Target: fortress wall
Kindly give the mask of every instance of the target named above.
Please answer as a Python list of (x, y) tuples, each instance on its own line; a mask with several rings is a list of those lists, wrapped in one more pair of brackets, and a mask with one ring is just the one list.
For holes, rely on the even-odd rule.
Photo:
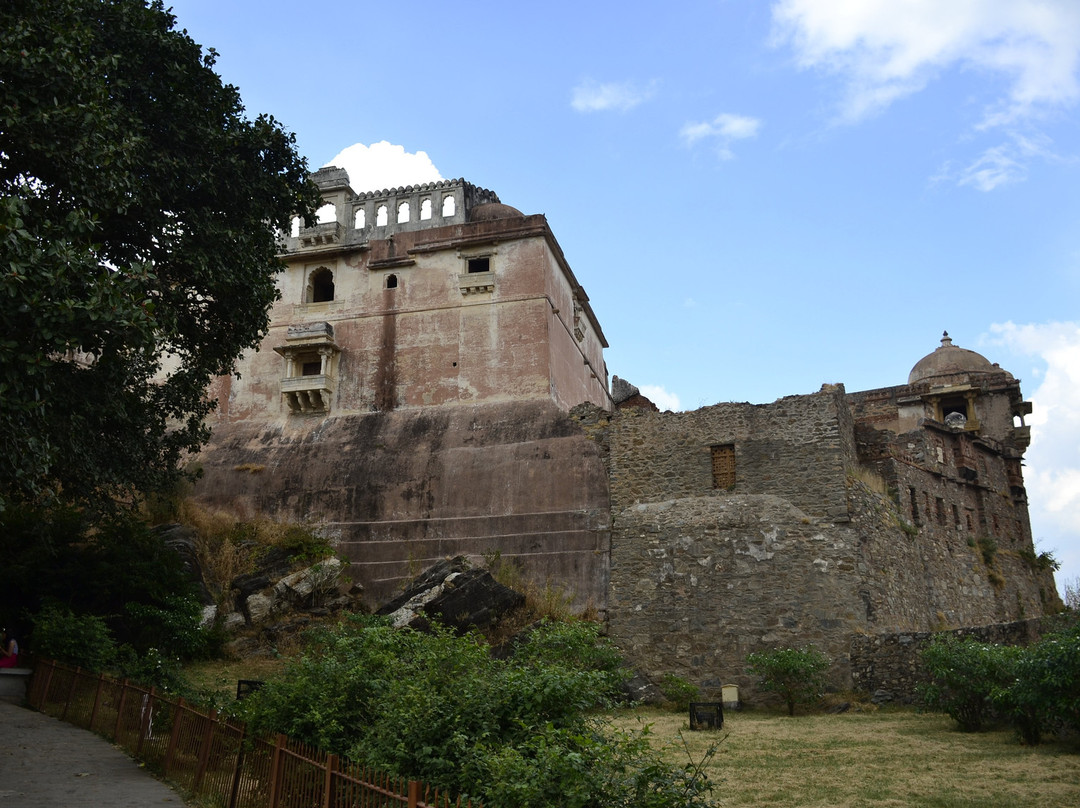
[(696, 497), (634, 505), (617, 512), (613, 531), (609, 621), (610, 634), (645, 673), (658, 682), (666, 672), (677, 674), (704, 688), (706, 697), (718, 696), (721, 684), (740, 684), (745, 699), (754, 699), (753, 683), (744, 670), (748, 652), (813, 643), (834, 658), (833, 679), (841, 687), (847, 680), (847, 652), (851, 632), (867, 624), (855, 570), (859, 562), (858, 537), (850, 527), (815, 520), (775, 495), (737, 495)]
[(771, 404), (723, 403), (690, 412), (659, 413), (641, 409), (619, 410), (597, 438), (603, 442), (611, 477), (612, 507), (617, 512), (639, 502), (653, 502), (712, 494), (715, 490), (711, 446), (733, 445), (735, 460), (735, 486), (728, 491), (735, 494), (772, 494), (788, 499), (806, 513), (839, 521), (847, 519), (846, 473), (855, 465), (853, 429), (843, 401), (842, 386), (810, 395), (785, 397)]
[(580, 428), (550, 402), (522, 402), (493, 405), (462, 406), (325, 418), (314, 422), (301, 418), (219, 425), (200, 460), (205, 473), (194, 494), (203, 503), (249, 516), (260, 513), (282, 521), (308, 522), (336, 541), (340, 552), (352, 562), (352, 575), (366, 587), (365, 598), (372, 603), (393, 592), (410, 576), (447, 555), (501, 553), (502, 557), (520, 561), (528, 576), (542, 586), (549, 581), (572, 589), (579, 605), (605, 606), (608, 576), (609, 522), (607, 479), (595, 445), (583, 437)]
[[(833, 684), (850, 688), (849, 645), (852, 634), (888, 630), (929, 631), (939, 627), (990, 624), (1044, 613), (1039, 591), (1050, 581), (1014, 550), (998, 550), (992, 569), (962, 533), (936, 525), (936, 491), (958, 485), (909, 462), (877, 467), (932, 494), (935, 526), (914, 531), (891, 493), (875, 492), (858, 479), (854, 421), (842, 402), (843, 388), (827, 388), (817, 395), (785, 398), (771, 405), (726, 404), (687, 413), (657, 413), (636, 409), (605, 413), (582, 407), (573, 412), (598, 447), (611, 476), (613, 516), (609, 624), (611, 634), (650, 677), (676, 672), (709, 690), (729, 681), (754, 691), (743, 671), (749, 651), (813, 643), (833, 658)], [(726, 440), (735, 443), (736, 484), (733, 490), (713, 490), (709, 446)], [(915, 452), (937, 454), (932, 438)]]
[(884, 631), (928, 631), (955, 626), (991, 624), (1044, 613), (1039, 600), (1040, 581), (1051, 586), (1015, 553), (999, 552), (995, 567), (1006, 583), (995, 586), (977, 548), (949, 545), (928, 534), (911, 535), (900, 527), (893, 500), (850, 482), (851, 520), (843, 523), (810, 516), (781, 498), (765, 495), (716, 495), (637, 504), (615, 513), (613, 521), (609, 615), (609, 632), (647, 674), (656, 679), (674, 672), (709, 690), (727, 682), (739, 684), (752, 700), (754, 683), (744, 673), (746, 655), (752, 651), (813, 644), (832, 658), (831, 682), (838, 688), (852, 687), (848, 655), (852, 635)]

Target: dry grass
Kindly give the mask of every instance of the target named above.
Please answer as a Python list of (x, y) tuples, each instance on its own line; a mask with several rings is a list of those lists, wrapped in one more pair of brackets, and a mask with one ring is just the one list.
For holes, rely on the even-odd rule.
[(184, 669), (184, 677), (191, 686), (199, 691), (216, 693), (225, 698), (235, 697), (238, 679), (265, 680), (281, 670), (286, 665), (286, 658), (251, 657), (238, 660), (214, 660), (187, 664)]
[[(700, 761), (711, 742), (724, 738), (707, 769), (716, 787), (715, 796), (721, 806), (825, 806), (845, 808), (920, 806), (927, 808), (1014, 808), (1080, 805), (1080, 748), (1075, 744), (1053, 743), (1033, 748), (1021, 746), (1010, 731), (969, 734), (957, 732), (946, 716), (908, 711), (887, 711), (789, 717), (761, 712), (727, 713), (724, 729), (719, 732), (688, 732), (687, 716), (655, 710), (638, 710), (616, 715), (613, 721), (624, 728), (651, 723), (657, 739), (676, 740), (681, 731), (691, 757)], [(686, 763), (686, 751), (671, 750), (671, 762)]]

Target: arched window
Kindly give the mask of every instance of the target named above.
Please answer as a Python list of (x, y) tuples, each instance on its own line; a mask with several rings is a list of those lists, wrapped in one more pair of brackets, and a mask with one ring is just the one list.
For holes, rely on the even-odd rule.
[(420, 220), (430, 220), (432, 217), (432, 203), (430, 198), (424, 198), (421, 203), (420, 212)]
[(336, 221), (336, 209), (335, 205), (331, 203), (327, 203), (320, 207), (316, 212), (317, 218), (317, 222), (321, 224), (330, 223)]
[(386, 279), (386, 289), (394, 289), (398, 287), (398, 277), (394, 274), (389, 274)]
[(354, 229), (363, 229), (366, 225), (366, 213), (365, 209), (361, 208), (356, 210), (354, 220)]
[(308, 303), (330, 302), (334, 300), (335, 288), (332, 272), (325, 267), (320, 267), (311, 274), (305, 296)]
[(408, 202), (404, 201), (399, 204), (397, 210), (397, 223), (407, 223), (410, 219), (410, 206)]
[(388, 221), (388, 211), (386, 205), (380, 205), (377, 210), (376, 215), (376, 226), (383, 227), (387, 225)]
[(442, 216), (445, 218), (454, 216), (456, 211), (456, 205), (455, 198), (451, 195), (443, 198), (442, 207)]

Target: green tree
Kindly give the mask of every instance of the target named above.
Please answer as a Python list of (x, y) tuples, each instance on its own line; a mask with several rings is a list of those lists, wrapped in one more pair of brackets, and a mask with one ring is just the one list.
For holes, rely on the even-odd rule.
[(759, 678), (759, 686), (762, 690), (779, 694), (787, 706), (789, 716), (793, 716), (796, 704), (820, 698), (824, 685), (824, 678), (830, 663), (829, 658), (812, 646), (801, 649), (779, 649), (771, 651), (750, 653), (747, 657), (747, 672)]
[(180, 459), (205, 440), (204, 418), (213, 406), (204, 392), (214, 376), (230, 373), (236, 356), (260, 342), (275, 295), (279, 235), (295, 213), (311, 217), (319, 199), (293, 138), (271, 117), (246, 118), (239, 94), (213, 71), (215, 57), (174, 27), (175, 19), (160, 3), (140, 0), (7, 0), (0, 16), (0, 455), (0, 505), (55, 497), (76, 504), (104, 504), (161, 486), (175, 478)]

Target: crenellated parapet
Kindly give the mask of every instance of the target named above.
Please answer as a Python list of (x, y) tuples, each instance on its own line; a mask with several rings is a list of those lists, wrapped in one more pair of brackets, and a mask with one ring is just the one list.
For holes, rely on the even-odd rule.
[(285, 253), (292, 253), (330, 248), (361, 247), (371, 240), (391, 238), (394, 234), (462, 224), (471, 221), (471, 210), (482, 205), (500, 203), (498, 196), (492, 191), (474, 185), (460, 178), (360, 193), (352, 191), (346, 170), (335, 167), (326, 167), (315, 173), (313, 178), (323, 195), (325, 205), (319, 210), (319, 221), (308, 226), (298, 221), (285, 241)]

